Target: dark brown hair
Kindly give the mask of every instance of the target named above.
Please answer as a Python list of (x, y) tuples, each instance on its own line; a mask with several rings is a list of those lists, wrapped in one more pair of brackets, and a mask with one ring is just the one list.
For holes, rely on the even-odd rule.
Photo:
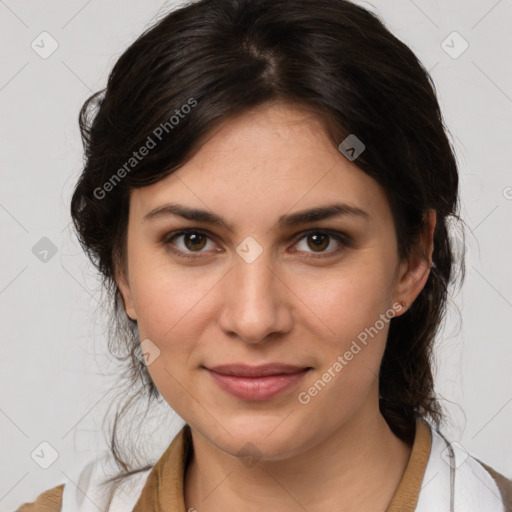
[[(117, 330), (109, 341), (109, 349), (128, 366), (130, 397), (116, 413), (110, 449), (125, 475), (132, 467), (123, 453), (117, 437), (118, 420), (145, 396), (149, 403), (160, 396), (143, 363), (136, 356), (139, 343), (137, 325), (126, 316), (114, 278), (116, 269), (123, 268), (130, 190), (159, 181), (184, 164), (199, 149), (204, 138), (227, 119), (268, 102), (286, 102), (304, 107), (320, 117), (335, 148), (350, 134), (355, 134), (366, 147), (355, 163), (384, 188), (393, 214), (400, 258), (406, 258), (416, 248), (428, 208), (437, 211), (432, 269), (425, 287), (405, 314), (392, 319), (380, 373), (380, 409), (395, 434), (409, 443), (414, 437), (416, 417), (422, 416), (438, 426), (443, 417), (433, 386), (433, 344), (446, 310), (448, 286), (454, 281), (455, 262), (464, 277), (464, 258), (455, 261), (448, 228), (450, 218), (458, 220), (458, 173), (455, 157), (440, 110), (433, 81), (414, 53), (386, 29), (378, 17), (347, 0), (199, 0), (173, 11), (149, 28), (121, 55), (110, 74), (106, 88), (89, 97), (80, 111), (80, 126), (85, 152), (85, 165), (71, 200), (71, 213), (81, 244), (101, 273), (114, 305)], [(133, 152), (150, 145), (149, 139), (156, 143), (142, 159), (132, 160)]]

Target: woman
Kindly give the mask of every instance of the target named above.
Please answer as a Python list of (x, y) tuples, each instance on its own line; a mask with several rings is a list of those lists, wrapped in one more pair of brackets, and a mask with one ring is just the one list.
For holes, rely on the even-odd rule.
[(303, 510), (469, 511), (508, 510), (512, 483), (468, 454), (459, 445), (447, 443), (439, 432), (443, 414), (435, 395), (431, 367), (432, 346), (445, 311), (448, 286), (454, 282), (454, 264), (447, 227), (450, 217), (458, 219), (458, 173), (431, 79), (412, 52), (367, 11), (345, 0), (273, 0), (253, 1), (201, 0), (172, 12), (141, 36), (117, 61), (105, 90), (91, 96), (82, 109), (80, 122), (87, 161), (72, 198), (71, 212), (81, 243), (103, 276), (112, 297), (119, 324), (130, 335), (117, 338), (125, 347), (136, 398), (162, 398), (187, 422), (157, 463), (136, 469), (119, 448), (115, 423), (110, 447), (121, 472), (112, 479), (101, 462), (87, 466), (77, 487), (69, 480), (41, 495), (34, 503), (21, 506), (19, 511), (132, 511)]

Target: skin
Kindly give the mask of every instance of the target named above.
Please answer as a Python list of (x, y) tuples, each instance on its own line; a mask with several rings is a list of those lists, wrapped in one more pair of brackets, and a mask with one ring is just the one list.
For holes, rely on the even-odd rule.
[[(352, 341), (399, 300), (410, 306), (428, 280), (436, 212), (429, 212), (427, 227), (420, 242), (425, 257), (399, 261), (392, 214), (383, 189), (331, 144), (319, 120), (312, 114), (291, 105), (269, 104), (227, 121), (209, 137), (194, 157), (177, 171), (157, 183), (131, 192), (127, 239), (127, 265), (117, 278), (128, 316), (138, 321), (141, 340), (149, 339), (160, 352), (147, 369), (164, 399), (192, 428), (194, 453), (185, 475), (185, 504), (202, 512), (223, 510), (262, 511), (386, 510), (395, 492), (410, 457), (410, 447), (392, 433), (378, 408), (378, 374), (389, 327), (389, 321), (307, 405), (298, 402), (298, 392), (306, 391), (350, 348)], [(273, 398), (259, 402), (239, 400), (220, 388), (203, 366), (242, 362), (253, 366), (273, 362), (313, 367), (295, 387)], [(276, 228), (279, 216), (340, 201), (366, 210), (369, 220), (346, 215), (286, 228)], [(233, 226), (233, 230), (164, 213), (145, 220), (147, 213), (169, 202), (205, 209), (220, 216)], [(310, 229), (328, 229), (349, 235), (353, 240), (348, 246), (330, 236), (319, 249), (304, 232)], [(237, 246), (250, 235), (264, 251), (251, 264), (238, 255)], [(250, 465), (237, 454), (249, 442), (257, 458)], [(187, 227), (207, 232), (202, 238), (172, 235)], [(171, 247), (193, 257), (188, 259), (172, 252)]]

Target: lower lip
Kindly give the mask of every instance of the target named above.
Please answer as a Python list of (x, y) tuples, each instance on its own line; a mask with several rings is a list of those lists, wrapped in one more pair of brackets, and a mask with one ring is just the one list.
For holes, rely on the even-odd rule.
[(305, 369), (297, 373), (273, 375), (262, 377), (240, 377), (220, 374), (208, 369), (210, 374), (221, 388), (239, 399), (251, 401), (260, 401), (267, 400), (289, 389), (299, 382), (310, 369)]

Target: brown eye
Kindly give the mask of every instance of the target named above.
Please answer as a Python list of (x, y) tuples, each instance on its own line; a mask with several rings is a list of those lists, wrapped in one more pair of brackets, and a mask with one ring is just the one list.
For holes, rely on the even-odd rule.
[(323, 251), (328, 247), (329, 243), (329, 235), (323, 234), (318, 234), (317, 233), (308, 235), (308, 241), (308, 245), (315, 250)]
[(163, 243), (169, 250), (181, 257), (188, 258), (200, 257), (200, 256), (207, 251), (202, 249), (207, 248), (208, 242), (209, 242), (214, 246), (210, 236), (200, 231), (193, 230), (170, 234), (164, 238)]
[[(295, 251), (310, 253), (317, 253), (319, 257), (336, 255), (345, 247), (349, 247), (351, 244), (351, 237), (340, 232), (335, 232), (320, 230), (312, 230), (303, 234), (303, 235), (295, 245), (296, 247)], [(301, 241), (305, 239), (305, 243)], [(326, 251), (330, 247), (332, 248)]]
[(192, 251), (201, 250), (206, 244), (206, 238), (203, 234), (192, 232), (194, 233), (188, 233), (184, 234), (184, 243), (187, 249)]

